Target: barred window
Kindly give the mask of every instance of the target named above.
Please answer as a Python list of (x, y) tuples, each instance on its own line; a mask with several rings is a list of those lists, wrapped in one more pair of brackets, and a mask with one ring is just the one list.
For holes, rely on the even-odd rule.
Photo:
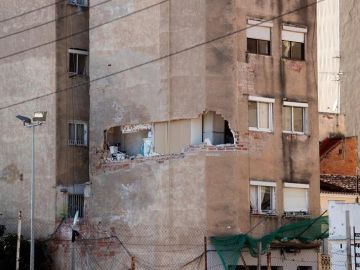
[(79, 213), (79, 217), (82, 218), (84, 213), (84, 195), (82, 194), (69, 194), (68, 197), (68, 217), (73, 218), (75, 215), (77, 210)]

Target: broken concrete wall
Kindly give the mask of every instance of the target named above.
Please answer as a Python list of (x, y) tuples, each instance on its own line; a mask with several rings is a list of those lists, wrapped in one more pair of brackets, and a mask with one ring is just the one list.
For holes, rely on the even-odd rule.
[[(139, 11), (96, 29), (90, 33), (90, 48), (92, 55), (90, 64), (92, 84), (90, 92), (91, 174), (91, 196), (87, 199), (89, 220), (115, 226), (124, 225), (130, 227), (152, 225), (174, 229), (185, 234), (195, 226), (207, 229), (207, 235), (244, 232), (266, 217), (251, 215), (249, 209), (249, 180), (276, 181), (276, 216), (258, 228), (256, 234), (263, 234), (275, 228), (282, 222), (283, 204), (283, 182), (309, 183), (309, 210), (311, 215), (319, 215), (319, 186), (318, 129), (316, 80), (316, 33), (315, 6), (309, 7), (273, 20), (271, 56), (251, 55), (246, 53), (246, 38), (245, 29), (248, 18), (270, 19), (306, 5), (311, 1), (237, 1), (188, 0), (161, 3), (153, 1), (154, 6), (141, 11), (146, 5), (145, 1), (125, 1), (90, 11), (90, 26), (133, 12)], [(106, 163), (102, 159), (103, 132), (111, 127), (132, 124), (155, 123), (195, 119), (206, 111), (213, 111), (227, 120), (234, 135), (235, 144), (218, 146), (190, 145), (182, 154), (127, 160), (115, 163)], [(307, 26), (305, 61), (294, 61), (281, 59), (281, 31), (283, 22)], [(248, 95), (275, 98), (273, 118), (274, 128), (271, 132), (248, 131)], [(308, 103), (308, 125), (306, 134), (283, 134), (282, 129), (283, 102), (284, 100)], [(167, 134), (162, 139), (169, 145), (177, 145), (172, 137)], [(188, 134), (187, 127), (179, 129), (178, 134)]]

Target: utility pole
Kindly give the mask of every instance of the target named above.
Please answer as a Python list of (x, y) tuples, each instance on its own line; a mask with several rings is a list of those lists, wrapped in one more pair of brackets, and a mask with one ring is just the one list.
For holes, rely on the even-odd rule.
[(17, 243), (16, 260), (16, 270), (19, 270), (20, 254), (21, 237), (21, 223), (22, 215), (21, 211), (19, 211), (18, 218), (18, 228), (17, 239)]
[(205, 235), (204, 240), (204, 254), (205, 264), (204, 269), (207, 270), (207, 266), (208, 268), (207, 263), (207, 238)]
[(32, 169), (31, 188), (31, 226), (31, 240), (30, 259), (30, 270), (35, 270), (34, 265), (34, 222), (35, 202), (35, 127), (36, 126), (32, 125)]
[(267, 270), (271, 270), (271, 252), (268, 252), (267, 255)]
[(16, 118), (23, 122), (24, 126), (32, 129), (32, 161), (31, 192), (31, 201), (30, 224), (30, 238), (31, 236), (30, 243), (30, 270), (35, 270), (34, 263), (34, 251), (35, 247), (34, 230), (34, 225), (35, 203), (35, 127), (40, 126), (45, 123), (46, 119), (47, 112), (35, 112), (33, 117), (31, 118), (21, 115), (17, 115)]
[(258, 263), (257, 270), (261, 270), (261, 251), (262, 247), (261, 242), (260, 240), (258, 243)]
[(346, 214), (346, 233), (347, 251), (347, 268), (348, 270), (352, 270), (352, 263), (351, 246), (351, 233), (350, 218), (350, 214), (348, 209), (345, 214)]

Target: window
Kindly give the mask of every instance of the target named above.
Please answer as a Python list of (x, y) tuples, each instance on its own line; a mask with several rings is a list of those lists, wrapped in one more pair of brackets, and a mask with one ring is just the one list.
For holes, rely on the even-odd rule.
[(247, 52), (250, 53), (266, 55), (271, 55), (271, 31), (272, 23), (268, 22), (263, 22), (260, 20), (248, 20), (247, 23), (247, 31), (246, 29), (247, 37)]
[(309, 186), (308, 184), (288, 183), (284, 183), (284, 211), (287, 212), (300, 213), (307, 214), (308, 212), (308, 192)]
[(282, 57), (285, 58), (295, 60), (304, 60), (305, 58), (305, 34), (308, 30), (306, 28), (298, 27), (283, 25), (282, 36)]
[(70, 218), (74, 218), (77, 210), (80, 218), (84, 217), (83, 216), (84, 202), (84, 195), (82, 194), (69, 194), (68, 197), (68, 217)]
[(308, 104), (306, 103), (288, 102), (284, 102), (283, 107), (283, 132), (288, 133), (303, 134), (306, 132), (307, 124), (307, 110)]
[(68, 127), (69, 129), (68, 140), (68, 144), (71, 145), (75, 145), (86, 146), (87, 144), (87, 124), (86, 124), (82, 122), (70, 122)]
[(69, 74), (72, 75), (87, 75), (87, 63), (88, 53), (86, 50), (74, 49), (69, 49)]
[(261, 97), (249, 96), (248, 107), (248, 120), (249, 130), (262, 131), (273, 131), (273, 116), (272, 118), (273, 110), (273, 104), (275, 100), (271, 98), (265, 98)]
[(88, 0), (68, 0), (68, 4), (73, 5), (85, 7), (88, 7)]
[(272, 182), (258, 181), (251, 181), (250, 184), (250, 207), (251, 213), (256, 214), (274, 214), (275, 212), (275, 191), (276, 183)]

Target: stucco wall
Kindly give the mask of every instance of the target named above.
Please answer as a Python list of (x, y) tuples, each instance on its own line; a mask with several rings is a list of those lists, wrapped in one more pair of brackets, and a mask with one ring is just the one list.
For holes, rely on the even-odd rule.
[[(47, 236), (54, 229), (55, 193), (54, 187), (55, 181), (56, 131), (55, 127), (56, 113), (56, 103), (54, 95), (46, 95), (56, 90), (56, 73), (55, 67), (56, 63), (55, 44), (50, 42), (56, 39), (55, 22), (55, 8), (52, 4), (47, 8), (43, 9), (2, 22), (0, 28), (0, 55), (0, 93), (1, 97), (0, 104), (0, 124), (1, 128), (0, 143), (1, 150), (0, 159), (0, 205), (1, 221), (8, 225), (9, 231), (15, 231), (16, 219), (19, 209), (23, 214), (23, 235), (29, 235), (31, 160), (31, 129), (23, 127), (22, 123), (14, 117), (19, 114), (31, 117), (35, 111), (48, 111), (46, 124), (36, 128), (36, 190), (35, 237)], [(46, 5), (55, 2), (51, 0), (22, 1), (0, 1), (0, 21)], [(50, 23), (31, 30), (22, 31), (34, 26), (46, 22)], [(37, 99), (37, 97), (44, 95), (44, 97)], [(20, 31), (24, 32), (11, 35)]]
[(68, 124), (72, 121), (79, 121), (88, 124), (89, 118), (89, 104), (88, 67), (87, 70), (87, 75), (73, 76), (69, 77), (69, 49), (80, 49), (88, 51), (89, 47), (88, 30), (88, 10), (85, 8), (78, 8), (75, 6), (67, 4), (66, 0), (56, 6), (56, 11), (58, 18), (56, 26), (56, 37), (57, 35), (56, 52), (57, 61), (56, 63), (57, 85), (58, 92), (56, 101), (57, 103), (57, 132), (56, 137), (57, 150), (56, 154), (57, 162), (57, 174), (56, 178), (57, 184), (66, 185), (70, 185), (89, 182), (88, 169), (89, 160), (88, 155), (89, 146), (75, 146), (69, 145), (68, 140), (69, 129)]
[[(308, 8), (272, 21), (272, 56), (246, 55), (246, 31), (241, 31), (237, 34), (229, 34), (233, 31), (245, 28), (247, 17), (268, 19), (305, 5), (311, 1), (224, 1), (186, 0), (166, 2), (114, 21), (90, 32), (90, 66), (92, 83), (90, 91), (91, 177), (91, 194), (87, 201), (89, 218), (95, 222), (103, 222), (112, 225), (121, 224), (129, 226), (141, 225), (175, 226), (186, 233), (194, 225), (206, 228), (208, 235), (226, 233), (245, 232), (263, 218), (249, 215), (249, 180), (268, 180), (277, 182), (276, 196), (278, 216), (260, 226), (255, 233), (262, 234), (275, 228), (280, 223), (283, 210), (282, 182), (309, 183), (310, 213), (315, 216), (320, 212), (319, 199), (318, 123), (316, 80), (316, 38), (315, 6)], [(236, 135), (237, 145), (231, 151), (221, 148), (196, 149), (179, 156), (173, 157), (136, 161), (104, 165), (101, 156), (103, 144), (103, 131), (114, 126), (196, 118), (205, 111), (214, 111), (222, 115)], [(274, 131), (268, 133), (248, 132), (248, 94), (275, 98), (274, 111)], [(281, 60), (281, 28), (282, 22), (304, 25), (308, 29), (305, 53), (306, 61)], [(285, 97), (289, 101), (308, 102), (308, 135), (287, 135), (282, 133), (282, 102)], [(140, 9), (149, 4), (144, 1), (114, 1), (108, 5), (90, 11), (90, 27)], [(229, 36), (201, 45), (197, 45), (228, 34)], [(163, 57), (171, 53), (172, 57)]]

